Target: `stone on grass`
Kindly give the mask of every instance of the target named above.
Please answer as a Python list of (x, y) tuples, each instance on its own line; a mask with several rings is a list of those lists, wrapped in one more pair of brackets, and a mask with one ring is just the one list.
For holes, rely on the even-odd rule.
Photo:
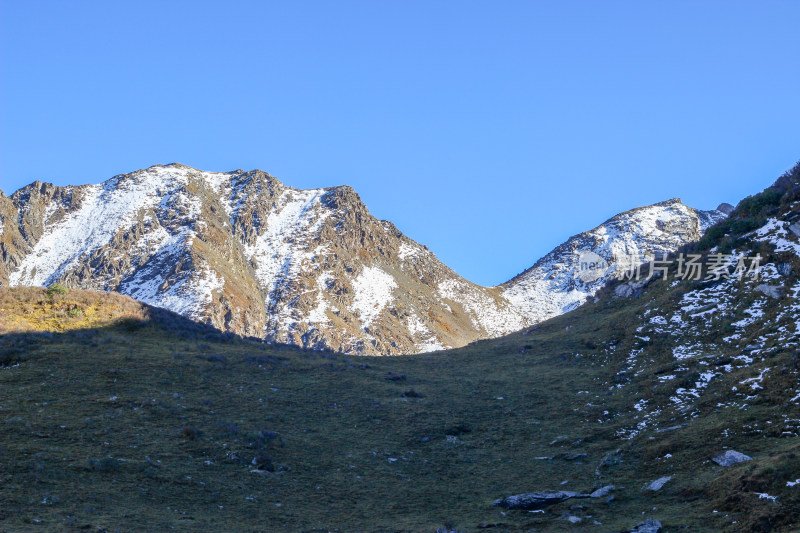
[(601, 498), (609, 495), (616, 488), (612, 485), (608, 485), (596, 490), (590, 494), (570, 491), (554, 491), (527, 493), (511, 496), (496, 500), (493, 505), (505, 508), (511, 510), (532, 510), (539, 509), (574, 498)]
[(645, 487), (645, 490), (653, 491), (657, 491), (661, 489), (666, 483), (672, 479), (672, 476), (665, 476), (660, 478), (659, 478), (651, 483)]
[(725, 453), (719, 456), (712, 458), (712, 461), (719, 465), (724, 467), (728, 467), (738, 463), (749, 461), (753, 458), (742, 453), (732, 450), (727, 450)]
[(602, 498), (608, 496), (611, 492), (615, 490), (615, 485), (608, 485), (603, 487), (592, 492), (588, 497), (595, 498)]
[(657, 430), (657, 433), (664, 433), (680, 429), (685, 427), (689, 424), (679, 424), (681, 425), (672, 426), (670, 427)]
[(557, 491), (555, 492), (546, 492), (528, 493), (511, 496), (496, 500), (493, 505), (507, 509), (532, 510), (539, 509), (577, 497), (582, 496), (578, 493), (569, 491)]
[(637, 525), (637, 526), (630, 530), (630, 533), (661, 533), (662, 529), (662, 524), (657, 520), (649, 519), (644, 522)]

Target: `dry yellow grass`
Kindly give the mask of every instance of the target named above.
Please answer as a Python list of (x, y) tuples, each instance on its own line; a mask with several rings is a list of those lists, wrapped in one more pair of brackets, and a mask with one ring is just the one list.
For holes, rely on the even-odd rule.
[(145, 306), (129, 297), (116, 293), (100, 293), (91, 291), (71, 290), (66, 294), (56, 294), (49, 296), (43, 287), (15, 287), (13, 288), (0, 288), (0, 334), (36, 331), (61, 332), (71, 330), (99, 327), (111, 324), (123, 319), (147, 319), (148, 312)]

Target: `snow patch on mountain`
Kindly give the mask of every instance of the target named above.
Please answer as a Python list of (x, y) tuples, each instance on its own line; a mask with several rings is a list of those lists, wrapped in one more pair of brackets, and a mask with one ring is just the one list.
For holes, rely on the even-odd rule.
[(377, 267), (365, 267), (354, 281), (355, 296), (352, 305), (352, 310), (357, 313), (363, 326), (369, 326), (376, 319), (385, 306), (394, 301), (393, 292), (398, 286), (394, 277)]
[(326, 190), (320, 189), (300, 191), (288, 188), (282, 194), (267, 219), (264, 232), (258, 236), (254, 244), (245, 247), (245, 253), (256, 265), (256, 277), (260, 285), (270, 294), (277, 290), (282, 282), (299, 271), (305, 261), (313, 257), (314, 253), (309, 251), (298, 242), (298, 237), (312, 233), (320, 226), (329, 212), (314, 210)]
[(331, 307), (325, 298), (326, 290), (328, 284), (332, 279), (330, 272), (324, 272), (318, 277), (316, 282), (317, 288), (317, 305), (309, 314), (307, 318), (308, 322), (319, 326), (331, 322), (326, 311)]
[(416, 340), (416, 345), (419, 353), (425, 353), (433, 351), (443, 350), (450, 347), (441, 342), (430, 330), (424, 322), (417, 315), (413, 314), (408, 317), (408, 329), (411, 334)]
[(777, 252), (791, 252), (800, 258), (800, 244), (789, 238), (790, 233), (788, 229), (791, 223), (771, 217), (764, 226), (754, 232), (754, 239), (761, 242), (769, 242), (775, 246)]
[[(140, 301), (151, 305), (168, 309), (193, 319), (201, 319), (206, 306), (211, 303), (215, 292), (223, 288), (224, 280), (205, 263), (201, 268), (186, 272), (174, 283), (168, 284), (150, 269), (143, 269), (139, 271), (123, 285), (124, 289), (120, 291), (126, 293)], [(169, 255), (169, 250), (164, 252)]]
[(405, 261), (407, 259), (412, 258), (422, 251), (419, 248), (412, 246), (405, 242), (402, 242), (398, 250), (398, 257), (401, 261)]

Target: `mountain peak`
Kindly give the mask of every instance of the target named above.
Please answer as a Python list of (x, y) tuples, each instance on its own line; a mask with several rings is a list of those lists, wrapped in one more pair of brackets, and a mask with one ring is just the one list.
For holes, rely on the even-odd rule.
[(730, 215), (731, 212), (735, 209), (733, 205), (726, 203), (722, 202), (715, 210), (725, 214), (726, 215)]
[[(533, 322), (539, 322), (569, 311), (583, 304), (615, 276), (619, 265), (631, 266), (630, 262), (643, 262), (647, 256), (658, 256), (677, 250), (682, 246), (699, 240), (707, 228), (726, 217), (723, 213), (716, 211), (699, 211), (687, 206), (677, 197), (651, 205), (637, 208), (616, 215), (594, 229), (575, 235), (536, 262), (532, 267), (501, 286), (504, 296), (519, 309)], [(581, 256), (585, 254), (592, 254), (593, 261), (605, 261), (601, 271), (586, 273), (581, 270)]]
[[(676, 197), (657, 203), (652, 205), (661, 206), (683, 205), (684, 205), (681, 200), (681, 199)], [(651, 207), (649, 206), (644, 206), (647, 207)]]

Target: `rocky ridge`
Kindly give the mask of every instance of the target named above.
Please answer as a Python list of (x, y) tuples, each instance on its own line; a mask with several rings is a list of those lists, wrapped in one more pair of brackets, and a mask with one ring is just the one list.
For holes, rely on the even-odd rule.
[(48, 285), (59, 281), (73, 288), (118, 292), (234, 333), (313, 348), (328, 348), (346, 353), (394, 355), (462, 346), (476, 340), (504, 335), (576, 307), (594, 294), (614, 271), (589, 284), (576, 277), (575, 263), (581, 251), (591, 250), (612, 261), (619, 250), (647, 253), (670, 251), (700, 238), (705, 228), (725, 216), (721, 211), (699, 212), (675, 200), (623, 213), (590, 232), (573, 237), (520, 276), (498, 287), (481, 287), (466, 280), (441, 263), (431, 251), (402, 234), (391, 222), (375, 219), (350, 186), (298, 191), (262, 171), (203, 172), (178, 163), (120, 175), (98, 185), (60, 187), (37, 181), (8, 197), (0, 194), (0, 283), (14, 285)]

